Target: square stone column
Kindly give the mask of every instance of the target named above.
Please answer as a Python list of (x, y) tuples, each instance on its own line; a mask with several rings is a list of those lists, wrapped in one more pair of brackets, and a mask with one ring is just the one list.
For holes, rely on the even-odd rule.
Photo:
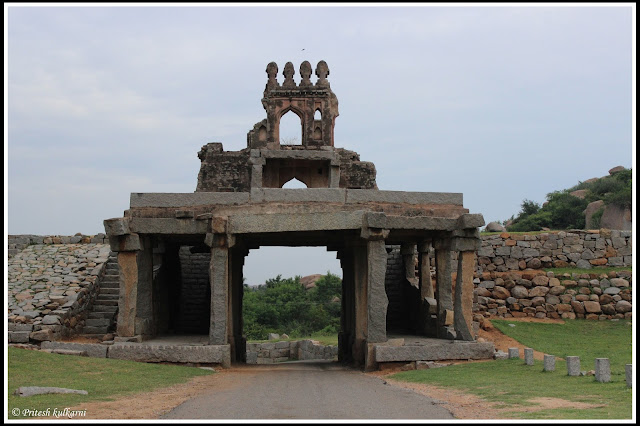
[(431, 241), (423, 241), (417, 245), (418, 251), (419, 279), (419, 284), (421, 295), (421, 299), (423, 302), (425, 298), (434, 298), (435, 295), (431, 278), (430, 266)]
[(386, 233), (379, 233), (369, 234), (371, 238), (353, 248), (354, 255), (355, 311), (355, 327), (353, 351), (353, 356), (356, 363), (364, 364), (365, 370), (375, 369), (374, 344), (387, 341), (386, 328), (386, 318), (388, 302), (385, 286), (385, 279), (387, 259), (387, 254), (383, 237)]
[(454, 326), (456, 333), (456, 339), (470, 341), (474, 340), (472, 324), (473, 321), (472, 316), (473, 294), (474, 287), (473, 282), (473, 271), (475, 259), (475, 251), (460, 251), (458, 254), (458, 264), (455, 291), (454, 316)]
[(342, 249), (338, 251), (337, 256), (340, 261), (343, 273), (342, 283), (341, 312), (341, 322), (340, 331), (338, 335), (339, 347), (338, 357), (340, 362), (353, 362), (353, 357), (352, 353), (353, 349), (355, 330), (355, 300), (354, 267), (354, 255), (352, 249)]
[(454, 339), (455, 337), (451, 332), (451, 326), (453, 326), (454, 318), (452, 292), (451, 259), (451, 239), (441, 239), (434, 241), (436, 253), (436, 284), (437, 288), (436, 295), (438, 313), (437, 314), (437, 337), (440, 338)]
[(153, 335), (153, 299), (152, 290), (153, 272), (152, 251), (149, 244), (148, 239), (132, 233), (124, 235), (110, 237), (113, 241), (112, 250), (117, 247), (119, 270), (119, 293), (117, 327), (117, 335), (123, 337), (132, 337), (138, 335)]
[(228, 328), (229, 282), (229, 252), (226, 235), (222, 234), (208, 234), (206, 241), (211, 248), (211, 256), (209, 272), (209, 277), (211, 288), (211, 305), (209, 339), (209, 344), (214, 345), (222, 345), (228, 343)]
[(227, 340), (231, 346), (231, 359), (237, 361), (244, 361), (246, 357), (246, 340), (243, 335), (242, 305), (244, 289), (243, 285), (243, 269), (245, 258), (249, 251), (241, 247), (234, 247), (229, 250), (229, 296), (227, 326)]

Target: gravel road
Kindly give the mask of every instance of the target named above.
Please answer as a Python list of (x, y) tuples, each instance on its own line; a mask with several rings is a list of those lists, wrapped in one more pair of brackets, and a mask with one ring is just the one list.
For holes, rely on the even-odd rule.
[(283, 364), (234, 367), (221, 373), (219, 386), (185, 402), (164, 415), (162, 419), (370, 419), (453, 419), (453, 415), (436, 401), (412, 391), (385, 384), (384, 380), (334, 363), (322, 362), (292, 362)]

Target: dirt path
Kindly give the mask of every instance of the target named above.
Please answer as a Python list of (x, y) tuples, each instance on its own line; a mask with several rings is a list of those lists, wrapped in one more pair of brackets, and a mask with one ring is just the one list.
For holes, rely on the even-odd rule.
[[(113, 401), (87, 403), (71, 408), (75, 410), (86, 410), (87, 415), (82, 419), (157, 419), (165, 416), (175, 408), (187, 401), (211, 392), (223, 392), (236, 386), (239, 378), (255, 375), (255, 370), (248, 368), (233, 368), (220, 370), (215, 374), (197, 377), (185, 383), (132, 396), (121, 397)], [(441, 406), (451, 412), (456, 419), (506, 419), (507, 410), (497, 408), (497, 404), (485, 401), (478, 397), (455, 390), (428, 385), (399, 382), (388, 378), (394, 371), (366, 373), (369, 376), (376, 376), (394, 387), (408, 389), (438, 401)], [(498, 330), (494, 328), (487, 330), (481, 330), (479, 337), (494, 343), (497, 349), (507, 352), (508, 348), (517, 347), (523, 350), (525, 346), (503, 334)], [(525, 409), (519, 407), (519, 411), (531, 411), (570, 406), (575, 408), (578, 403), (552, 398), (541, 398), (533, 402), (537, 404)], [(513, 322), (526, 321), (562, 323), (561, 320), (523, 318), (519, 319), (512, 318)], [(542, 360), (544, 354), (534, 351), (534, 359)], [(591, 407), (586, 404), (584, 408)]]

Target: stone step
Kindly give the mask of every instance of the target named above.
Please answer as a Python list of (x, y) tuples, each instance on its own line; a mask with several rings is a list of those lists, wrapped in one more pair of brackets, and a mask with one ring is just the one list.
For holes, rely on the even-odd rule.
[(113, 281), (112, 280), (118, 281), (119, 279), (119, 274), (108, 273), (110, 274), (104, 274), (103, 280)]
[(118, 289), (119, 287), (119, 283), (117, 282), (105, 282), (101, 281), (100, 284), (101, 289), (104, 288)]
[(99, 305), (106, 306), (117, 306), (118, 304), (118, 298), (112, 299), (106, 299), (101, 296), (103, 295), (98, 295), (98, 296), (94, 302), (95, 307), (96, 306), (101, 306)]
[(87, 318), (90, 319), (101, 319), (106, 318), (111, 319), (115, 317), (115, 312), (98, 312), (94, 311), (89, 313)]
[(116, 293), (107, 293), (102, 291), (102, 288), (101, 290), (97, 297), (96, 296), (96, 301), (101, 300), (118, 300), (120, 294)]
[(88, 318), (85, 323), (85, 327), (108, 327), (113, 323), (112, 319), (108, 318)]
[(105, 305), (101, 304), (99, 305), (95, 304), (93, 308), (94, 313), (95, 312), (116, 312), (118, 308), (117, 304), (113, 305)]
[(109, 326), (108, 328), (107, 326), (101, 327), (85, 326), (83, 329), (83, 333), (86, 334), (100, 334), (102, 335), (107, 334)]
[(111, 264), (107, 264), (105, 268), (105, 273), (108, 274), (118, 274), (119, 272), (119, 267), (116, 263), (116, 265)]
[(101, 286), (100, 290), (100, 294), (111, 295), (119, 295), (119, 288), (115, 288), (109, 287), (106, 288)]

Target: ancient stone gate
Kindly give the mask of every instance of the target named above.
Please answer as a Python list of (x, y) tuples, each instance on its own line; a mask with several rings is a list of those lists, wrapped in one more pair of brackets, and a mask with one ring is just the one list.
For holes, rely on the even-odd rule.
[[(221, 143), (209, 143), (197, 154), (202, 161), (195, 193), (131, 193), (130, 207), (122, 217), (103, 221), (113, 251), (117, 251), (121, 277), (117, 336), (141, 342), (158, 335), (174, 332), (176, 306), (190, 306), (180, 299), (180, 250), (189, 247), (189, 252), (208, 254), (208, 291), (192, 298), (209, 297), (205, 327), (214, 362), (243, 361), (246, 343), (242, 327), (243, 264), (249, 250), (265, 246), (324, 246), (338, 254), (343, 271), (341, 329), (339, 336), (339, 359), (372, 369), (379, 362), (407, 358), (424, 359), (424, 352), (402, 344), (403, 355), (396, 355), (388, 337), (388, 298), (385, 286), (388, 252), (394, 246), (400, 247), (404, 263), (406, 283), (414, 289), (413, 297), (397, 309), (411, 311), (409, 331), (418, 336), (429, 336), (445, 342), (474, 343), (472, 320), (473, 267), (479, 243), (478, 227), (485, 225), (481, 214), (469, 214), (462, 204), (462, 193), (381, 191), (376, 186), (376, 169), (372, 163), (361, 161), (357, 153), (334, 146), (334, 128), (339, 105), (327, 79), (329, 67), (321, 60), (315, 70), (317, 82), (310, 82), (311, 66), (307, 60), (300, 65), (301, 82), (295, 83), (293, 64), (285, 64), (283, 84), (277, 83), (278, 66), (272, 62), (267, 67), (268, 81), (261, 101), (268, 115), (248, 132), (246, 149), (225, 153)], [(281, 145), (279, 138), (279, 120), (289, 111), (300, 117), (302, 140), (300, 145)], [(295, 178), (307, 184), (307, 189), (281, 189), (286, 182)], [(435, 249), (435, 286), (431, 279), (429, 253)], [(469, 358), (468, 346), (456, 345), (460, 357)], [(417, 254), (419, 269), (417, 278), (413, 259)], [(453, 264), (451, 252), (457, 252), (457, 264)], [(458, 272), (452, 284), (452, 270)], [(452, 359), (457, 353), (448, 349)]]

